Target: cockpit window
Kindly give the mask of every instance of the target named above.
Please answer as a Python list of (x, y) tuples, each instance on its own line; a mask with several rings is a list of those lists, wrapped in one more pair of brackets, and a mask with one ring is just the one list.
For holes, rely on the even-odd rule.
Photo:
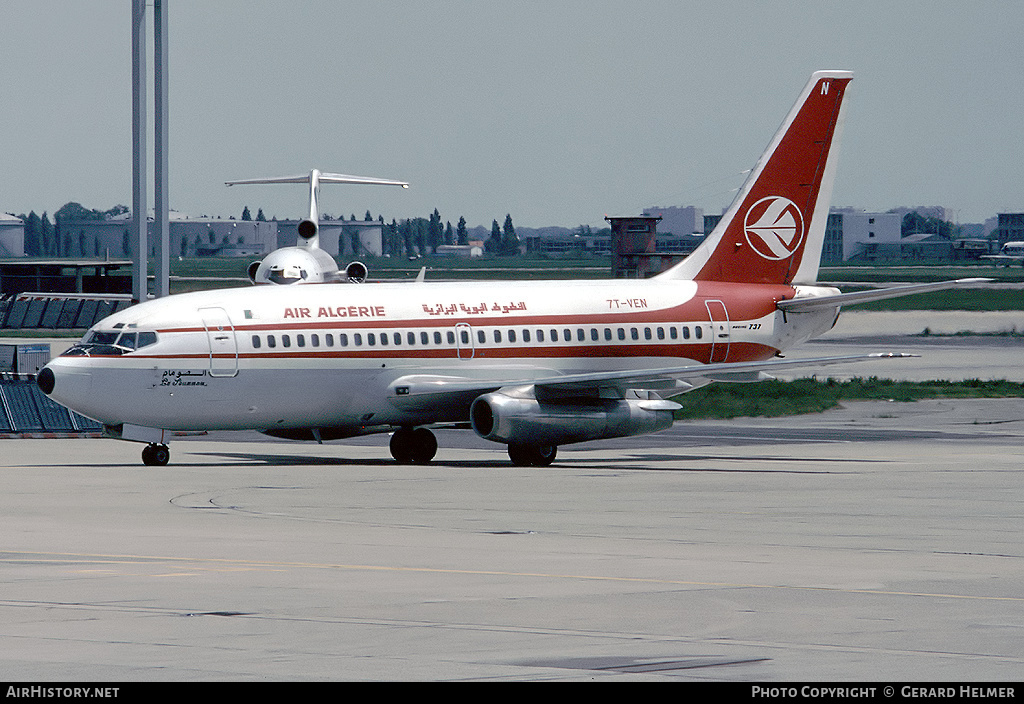
[(157, 336), (155, 332), (122, 332), (118, 331), (91, 331), (85, 335), (82, 341), (65, 351), (62, 356), (114, 356), (128, 354), (157, 342)]
[(112, 344), (117, 340), (119, 333), (115, 331), (93, 331), (84, 338), (83, 342), (87, 344)]
[(267, 275), (267, 280), (274, 284), (284, 285), (298, 283), (306, 279), (308, 275), (304, 268), (293, 265), (288, 266), (271, 268)]

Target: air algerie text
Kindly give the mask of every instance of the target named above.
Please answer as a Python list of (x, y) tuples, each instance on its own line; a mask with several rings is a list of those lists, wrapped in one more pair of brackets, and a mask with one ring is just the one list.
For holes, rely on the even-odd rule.
[(386, 317), (385, 306), (339, 306), (337, 307), (320, 307), (316, 309), (291, 307), (285, 309), (283, 317), (287, 319), (338, 318), (349, 318)]

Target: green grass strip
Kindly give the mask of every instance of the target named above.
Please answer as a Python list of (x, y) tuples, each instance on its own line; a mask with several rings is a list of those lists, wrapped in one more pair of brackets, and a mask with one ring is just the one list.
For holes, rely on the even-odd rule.
[(775, 417), (822, 412), (839, 406), (842, 401), (869, 400), (881, 400), (903, 402), (943, 398), (951, 399), (1024, 397), (1024, 383), (1012, 382), (1002, 380), (986, 381), (975, 379), (955, 382), (938, 380), (921, 382), (901, 381), (870, 377), (839, 381), (830, 378), (824, 381), (807, 378), (786, 382), (775, 380), (749, 384), (715, 383), (672, 399), (684, 407), (675, 412), (675, 419), (728, 419), (738, 417)]

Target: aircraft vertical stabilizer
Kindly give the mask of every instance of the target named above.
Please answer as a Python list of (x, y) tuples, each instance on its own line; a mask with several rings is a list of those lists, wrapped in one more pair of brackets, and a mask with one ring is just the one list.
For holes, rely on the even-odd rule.
[(842, 107), (847, 85), (853, 78), (849, 71), (820, 71), (813, 74), (788, 115), (717, 227), (689, 257), (661, 275), (666, 278), (773, 284), (813, 283), (816, 279), (830, 203), (843, 118)]

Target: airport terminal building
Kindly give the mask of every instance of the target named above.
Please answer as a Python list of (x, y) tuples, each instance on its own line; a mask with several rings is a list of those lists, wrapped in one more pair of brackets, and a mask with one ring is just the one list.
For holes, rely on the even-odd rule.
[[(172, 212), (170, 219), (170, 254), (174, 257), (218, 256), (235, 257), (260, 257), (278, 248), (295, 244), (298, 220), (240, 220), (202, 217), (193, 218)], [(62, 256), (81, 257), (131, 257), (131, 214), (125, 214), (108, 220), (88, 220), (64, 221), (59, 224)], [(320, 247), (334, 256), (380, 256), (382, 252), (382, 226), (378, 221), (331, 221), (320, 222)], [(157, 244), (153, 222), (150, 218), (148, 242), (151, 256), (155, 256)]]
[(21, 257), (25, 256), (24, 245), (24, 223), (20, 218), (4, 213), (0, 213), (0, 258), (15, 257)]

